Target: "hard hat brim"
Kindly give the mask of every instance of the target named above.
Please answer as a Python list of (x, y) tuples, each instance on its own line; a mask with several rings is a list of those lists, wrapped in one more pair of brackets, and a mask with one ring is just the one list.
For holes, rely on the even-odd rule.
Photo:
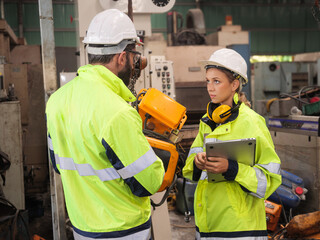
[[(198, 62), (200, 66), (204, 68), (209, 65), (214, 65), (219, 66), (224, 68), (229, 69), (228, 67), (223, 65), (223, 64), (216, 62), (207, 60), (203, 60)], [(240, 73), (236, 71), (233, 71), (238, 74), (244, 79), (246, 85), (247, 82), (248, 84), (248, 80), (247, 77), (244, 76)]]
[(91, 46), (90, 44), (86, 46), (86, 49), (88, 54), (99, 55), (105, 55), (116, 54), (120, 53), (125, 50), (126, 46), (129, 44), (143, 45), (138, 36), (137, 38), (128, 40), (124, 40), (118, 44), (116, 45), (111, 45), (107, 46), (101, 45), (101, 47), (97, 46)]

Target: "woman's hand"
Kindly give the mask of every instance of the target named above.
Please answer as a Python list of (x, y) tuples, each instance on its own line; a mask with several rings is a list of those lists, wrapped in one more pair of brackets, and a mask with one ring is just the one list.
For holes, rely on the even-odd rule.
[(208, 172), (215, 173), (215, 174), (219, 173), (223, 173), (227, 171), (229, 163), (227, 159), (222, 157), (208, 157), (208, 160), (206, 161), (205, 168)]
[(207, 160), (206, 157), (206, 153), (204, 152), (199, 152), (201, 153), (197, 153), (194, 160), (195, 164), (197, 167), (198, 168), (202, 170), (205, 170)]

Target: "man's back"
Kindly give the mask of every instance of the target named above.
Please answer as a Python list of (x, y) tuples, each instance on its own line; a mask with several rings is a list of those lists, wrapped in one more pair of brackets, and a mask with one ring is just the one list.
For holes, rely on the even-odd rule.
[(46, 113), (47, 115), (48, 139), (52, 163), (61, 174), (68, 213), (76, 233), (85, 236), (96, 236), (97, 232), (102, 236), (109, 237), (123, 236), (146, 229), (150, 227), (150, 201), (148, 196), (156, 192), (161, 184), (164, 171), (161, 160), (156, 157), (142, 133), (142, 123), (138, 114), (126, 101), (133, 101), (135, 98), (119, 78), (103, 66), (86, 65), (78, 70), (79, 76), (52, 95), (48, 101)]

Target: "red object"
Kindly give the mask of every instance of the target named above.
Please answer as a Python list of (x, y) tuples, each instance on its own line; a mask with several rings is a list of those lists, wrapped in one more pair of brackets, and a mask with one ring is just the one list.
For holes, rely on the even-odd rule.
[(71, 14), (70, 16), (70, 22), (72, 23), (73, 22), (73, 18)]
[(303, 188), (299, 187), (296, 187), (295, 192), (296, 194), (301, 195), (303, 194)]
[(320, 98), (318, 97), (313, 97), (310, 99), (310, 103), (314, 103), (320, 101)]

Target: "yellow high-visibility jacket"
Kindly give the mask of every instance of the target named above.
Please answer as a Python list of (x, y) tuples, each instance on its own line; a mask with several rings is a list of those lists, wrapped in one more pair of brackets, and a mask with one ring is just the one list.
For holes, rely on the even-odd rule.
[(162, 183), (164, 174), (163, 162), (156, 156), (142, 132), (142, 120), (136, 110), (129, 105), (126, 101), (134, 101), (135, 97), (125, 85), (123, 81), (105, 67), (100, 65), (87, 65), (79, 68), (77, 77), (59, 89), (49, 98), (46, 108), (46, 114), (49, 146), (52, 165), (61, 176), (68, 214), (74, 229), (75, 235), (80, 235), (81, 239), (92, 238), (110, 238), (131, 236), (132, 238), (145, 239), (143, 233), (151, 228), (151, 209), (149, 196), (157, 192)]
[[(266, 239), (267, 234), (266, 227), (266, 218), (264, 200), (268, 198), (281, 184), (280, 165), (280, 160), (275, 151), (273, 143), (269, 132), (266, 126), (265, 119), (241, 102), (239, 110), (233, 113), (224, 124), (218, 125), (209, 119), (206, 113), (201, 120), (199, 127), (199, 132), (191, 147), (183, 172), (184, 177), (198, 182), (195, 194), (194, 208), (197, 233), (197, 239), (218, 239), (243, 237), (246, 239)], [(196, 153), (201, 152), (205, 152), (205, 143), (211, 141), (241, 139), (243, 138), (256, 138), (256, 144), (255, 165), (252, 167), (235, 161), (229, 160), (229, 166), (228, 170), (224, 175), (227, 181), (212, 183), (207, 181), (207, 172), (199, 170), (194, 163)]]

